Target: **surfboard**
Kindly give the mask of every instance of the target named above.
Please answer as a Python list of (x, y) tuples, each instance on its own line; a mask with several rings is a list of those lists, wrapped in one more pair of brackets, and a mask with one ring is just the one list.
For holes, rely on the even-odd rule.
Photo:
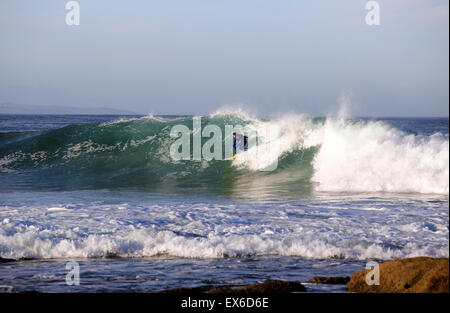
[(236, 159), (236, 155), (233, 156), (229, 158), (223, 159), (223, 161), (227, 161)]

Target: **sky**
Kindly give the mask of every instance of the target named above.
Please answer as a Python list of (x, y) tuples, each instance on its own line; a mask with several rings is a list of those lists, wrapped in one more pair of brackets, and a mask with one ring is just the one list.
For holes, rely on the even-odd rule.
[(0, 5), (0, 103), (92, 108), (105, 107), (142, 113), (167, 114), (208, 114), (224, 106), (238, 107), (262, 114), (293, 112), (318, 116), (327, 115), (336, 110), (342, 100), (351, 102), (352, 114), (359, 116), (428, 116), (449, 117), (449, 2), (441, 0), (380, 0), (380, 26), (370, 26), (365, 23), (367, 13), (365, 0), (318, 1), (314, 0), (171, 0), (164, 1), (138, 0), (131, 1), (80, 0), (80, 26), (66, 25), (66, 0), (1, 0)]

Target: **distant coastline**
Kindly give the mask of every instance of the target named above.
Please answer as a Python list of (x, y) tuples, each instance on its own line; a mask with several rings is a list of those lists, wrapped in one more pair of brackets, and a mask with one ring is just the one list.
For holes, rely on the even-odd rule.
[[(122, 110), (105, 107), (94, 107), (90, 108), (84, 107), (69, 107), (53, 105), (41, 105), (17, 104), (8, 102), (6, 103), (0, 103), (0, 115), (120, 115), (141, 116), (145, 116), (149, 114), (148, 112), (140, 112), (128, 110)], [(437, 119), (449, 119), (449, 116), (363, 116), (352, 116), (348, 118), (353, 119), (374, 120), (405, 119), (415, 119), (417, 118), (434, 120)], [(179, 114), (170, 113), (155, 113), (154, 116), (167, 117), (188, 117), (196, 115), (184, 112)], [(315, 118), (327, 118), (327, 115), (316, 115)], [(264, 114), (259, 117), (268, 118), (272, 115), (270, 114)], [(208, 115), (208, 111), (203, 113)]]
[(111, 108), (103, 107), (95, 107), (91, 108), (81, 107), (67, 107), (52, 105), (32, 105), (26, 104), (4, 103), (0, 103), (0, 114), (13, 114), (36, 115), (40, 114), (57, 115), (142, 115), (142, 113), (132, 111), (124, 110), (120, 110)]

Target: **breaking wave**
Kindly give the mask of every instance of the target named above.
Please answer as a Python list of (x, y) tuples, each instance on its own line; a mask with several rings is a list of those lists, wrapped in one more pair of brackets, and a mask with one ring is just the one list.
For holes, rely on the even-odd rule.
[[(327, 191), (332, 192), (404, 192), (449, 194), (449, 146), (448, 133), (422, 134), (396, 127), (384, 121), (335, 118), (314, 118), (304, 115), (292, 115), (269, 119), (259, 119), (240, 112), (222, 111), (202, 118), (202, 127), (213, 124), (219, 126), (225, 135), (225, 125), (242, 125), (258, 130), (270, 127), (276, 131), (277, 148), (269, 153), (258, 154), (256, 159), (247, 160), (239, 157), (234, 161), (210, 160), (195, 161), (189, 160), (174, 161), (170, 156), (170, 147), (177, 139), (170, 136), (170, 131), (174, 125), (182, 124), (192, 129), (192, 117), (167, 119), (151, 116), (100, 124), (71, 125), (60, 129), (41, 132), (29, 132), (0, 134), (0, 180), (5, 188), (40, 189), (61, 189), (66, 190), (116, 188), (195, 188), (225, 190), (234, 190), (238, 187), (254, 188)], [(276, 165), (273, 171), (265, 172), (258, 171), (275, 161)]]

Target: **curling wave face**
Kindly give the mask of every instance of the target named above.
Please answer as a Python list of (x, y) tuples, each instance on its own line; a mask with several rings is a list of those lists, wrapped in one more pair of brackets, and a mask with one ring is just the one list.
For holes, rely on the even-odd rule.
[[(2, 180), (15, 181), (17, 187), (42, 189), (52, 188), (63, 189), (89, 189), (123, 187), (173, 188), (182, 187), (232, 190), (236, 188), (262, 188), (285, 187), (295, 190), (295, 186), (304, 190), (333, 191), (373, 191), (435, 193), (448, 194), (449, 164), (449, 146), (448, 135), (437, 133), (424, 136), (401, 130), (381, 121), (356, 121), (330, 118), (315, 119), (300, 115), (270, 120), (261, 120), (241, 114), (220, 113), (202, 119), (202, 126), (213, 124), (223, 128), (227, 125), (246, 125), (257, 129), (269, 125), (278, 129), (277, 155), (257, 155), (259, 159), (245, 161), (238, 159), (232, 162), (210, 161), (175, 161), (170, 157), (169, 148), (176, 138), (169, 137), (172, 126), (182, 124), (192, 128), (192, 118), (167, 119), (147, 117), (94, 125), (73, 125), (45, 132), (4, 134), (0, 138), (0, 167)], [(278, 158), (278, 167), (272, 172), (258, 172), (260, 164), (266, 164), (264, 158)]]
[[(302, 115), (295, 115), (267, 120), (257, 119), (241, 112), (236, 114), (224, 112), (202, 117), (202, 128), (212, 124), (224, 129), (226, 125), (242, 125), (258, 130), (269, 126), (277, 130), (277, 149), (271, 153), (259, 154), (256, 159), (237, 159), (231, 162), (215, 161), (172, 160), (169, 148), (176, 139), (170, 136), (171, 127), (181, 124), (192, 129), (192, 117), (166, 119), (150, 116), (101, 124), (71, 125), (60, 129), (38, 132), (0, 133), (0, 180), (8, 188), (19, 189), (68, 190), (114, 188), (141, 188), (161, 190), (184, 188), (207, 190), (231, 193), (244, 189), (260, 192), (267, 190), (301, 192), (319, 191), (360, 192), (407, 192), (449, 194), (449, 146), (448, 133), (417, 134), (410, 130), (397, 128), (384, 121), (356, 120), (329, 118), (312, 118)], [(262, 167), (277, 159), (277, 168), (270, 172), (260, 172)]]

